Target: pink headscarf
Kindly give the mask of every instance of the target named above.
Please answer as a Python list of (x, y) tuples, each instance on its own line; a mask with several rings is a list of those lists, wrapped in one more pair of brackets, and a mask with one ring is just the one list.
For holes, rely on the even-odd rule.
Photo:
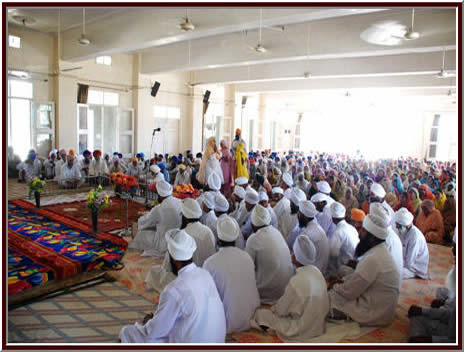
[(221, 139), (220, 145), (221, 149), (222, 157), (227, 160), (227, 159), (232, 158), (232, 155), (228, 147), (227, 141), (223, 139), (222, 141)]

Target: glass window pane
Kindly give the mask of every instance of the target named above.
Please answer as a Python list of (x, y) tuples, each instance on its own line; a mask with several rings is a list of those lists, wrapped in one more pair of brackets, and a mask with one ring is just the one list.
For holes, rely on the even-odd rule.
[(103, 101), (104, 99), (104, 105), (117, 106), (119, 105), (119, 94), (117, 93), (107, 92), (103, 92), (104, 96)]
[(13, 146), (13, 148), (16, 154), (23, 160), (26, 158), (28, 152), (31, 147), (31, 116), (30, 101), (22, 99), (10, 99), (11, 117), (11, 132), (12, 140), (8, 143)]
[(429, 158), (435, 158), (436, 156), (437, 146), (435, 144), (431, 144), (433, 145), (430, 145), (429, 150)]
[(165, 106), (161, 106), (155, 105), (154, 108), (154, 116), (157, 118), (166, 118), (167, 116), (167, 108)]
[(117, 137), (116, 132), (116, 112), (117, 112), (116, 108), (108, 107), (104, 107), (104, 120), (103, 147), (104, 151), (111, 154), (117, 151), (116, 138)]
[(79, 134), (79, 149), (78, 154), (82, 154), (85, 149), (86, 151), (88, 144), (88, 135), (86, 134)]
[(180, 109), (175, 107), (169, 107), (168, 106), (167, 111), (168, 118), (175, 119), (180, 119)]
[(132, 112), (127, 110), (121, 110), (119, 124), (119, 128), (121, 132), (126, 131), (131, 131), (132, 129)]
[(431, 130), (431, 134), (430, 141), (433, 142), (437, 142), (438, 134), (438, 129), (436, 128), (432, 128)]
[(434, 116), (433, 125), (431, 126), (439, 126), (440, 118), (440, 114), (439, 116), (438, 114)]
[(37, 141), (36, 150), (38, 154), (44, 157), (48, 157), (49, 154), (52, 149), (52, 135), (50, 134), (37, 134)]
[(46, 105), (41, 105), (39, 108), (38, 115), (38, 119), (37, 124), (38, 122), (38, 128), (52, 128), (51, 113), (51, 108), (48, 104)]
[(88, 104), (98, 104), (102, 105), (103, 103), (103, 91), (91, 90), (89, 88), (88, 97)]
[(94, 140), (94, 149), (102, 149), (102, 118), (101, 107), (99, 106), (90, 106), (89, 109), (89, 114), (94, 117), (93, 118), (93, 122), (94, 126), (93, 130)]
[(103, 64), (104, 63), (106, 65), (111, 65), (112, 60), (111, 57), (112, 56), (104, 56)]
[(33, 95), (33, 86), (31, 82), (28, 82), (16, 80), (10, 80), (10, 85), (11, 85), (10, 89), (11, 96), (18, 97), (27, 98), (32, 99)]
[(11, 35), (9, 35), (9, 45), (10, 47), (19, 48), (21, 47), (21, 38), (17, 36)]
[(119, 142), (120, 152), (123, 154), (132, 154), (132, 136), (128, 135), (120, 135)]
[(83, 130), (87, 130), (88, 129), (87, 116), (87, 107), (81, 106), (80, 105), (78, 112), (79, 110), (79, 129)]

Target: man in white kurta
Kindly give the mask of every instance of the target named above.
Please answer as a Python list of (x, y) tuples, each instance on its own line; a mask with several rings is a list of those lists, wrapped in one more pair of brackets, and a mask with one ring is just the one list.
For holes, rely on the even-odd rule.
[(314, 261), (314, 266), (316, 266), (324, 276), (326, 275), (329, 257), (329, 243), (326, 235), (322, 228), (318, 223), (316, 217), (317, 211), (314, 205), (311, 201), (305, 200), (299, 203), (298, 220), (298, 224), (299, 232), (293, 231), (287, 242), (289, 248), (293, 248), (294, 243), (299, 236), (307, 235), (316, 248), (316, 257)]
[(232, 218), (225, 214), (218, 217), (217, 229), (220, 251), (208, 258), (204, 263), (203, 268), (209, 271), (214, 280), (223, 304), (226, 318), (227, 333), (243, 331), (248, 330), (250, 326), (250, 320), (260, 303), (259, 293), (256, 285), (255, 270), (254, 264), (248, 253), (235, 247), (235, 242), (238, 238), (240, 234), (240, 229), (237, 222)]
[(334, 202), (330, 205), (330, 209), (332, 216), (332, 220), (336, 227), (335, 231), (329, 239), (329, 244), (330, 250), (327, 277), (331, 277), (336, 276), (341, 266), (347, 263), (348, 261), (353, 259), (356, 246), (359, 242), (359, 236), (356, 229), (345, 221), (346, 209), (340, 202)]
[(390, 220), (390, 225), (391, 225), (393, 229), (395, 225), (394, 217), (395, 213), (394, 211), (389, 204), (385, 201), (385, 197), (386, 193), (384, 188), (381, 184), (377, 183), (374, 182), (371, 187), (370, 189), (369, 202), (371, 204), (375, 202), (381, 203), (383, 207), (387, 210)]
[(235, 186), (230, 200), (231, 204), (234, 209), (229, 215), (235, 219), (236, 220), (239, 213), (245, 205), (244, 206), (244, 201), (246, 193), (245, 189), (243, 187), (239, 186)]
[(156, 206), (147, 214), (138, 219), (138, 230), (134, 239), (130, 244), (129, 248), (144, 250), (142, 256), (147, 256), (164, 257), (167, 250), (167, 244), (165, 238), (165, 233), (169, 230), (175, 228), (179, 228), (181, 224), (181, 201), (172, 196), (172, 187), (166, 181), (162, 180), (157, 183), (156, 189), (159, 196), (160, 203)]
[(143, 323), (137, 322), (133, 325), (126, 325), (120, 332), (121, 343), (225, 343), (226, 325), (224, 309), (215, 284), (209, 272), (197, 266), (190, 261), (196, 248), (195, 240), (184, 231), (178, 230), (166, 237), (171, 264), (177, 272), (177, 277), (161, 293), (158, 307), (154, 315), (146, 316)]
[(333, 203), (329, 201), (330, 197), (320, 192), (315, 194), (311, 198), (311, 200), (316, 207), (318, 214), (315, 216), (318, 222), (328, 236), (332, 235), (335, 230), (335, 224), (333, 224), (329, 206)]
[(389, 224), (387, 231), (388, 231), (388, 235), (385, 241), (386, 248), (392, 256), (395, 263), (400, 274), (400, 287), (402, 281), (403, 259), (403, 246), (401, 241), (397, 233), (393, 229), (391, 225), (391, 219), (389, 214), (388, 209), (385, 208), (383, 203), (374, 202), (369, 205), (369, 213), (384, 218)]
[(176, 186), (180, 184), (185, 185), (191, 184), (191, 172), (192, 172), (190, 167), (187, 167), (183, 164), (179, 164), (178, 167), (178, 171), (175, 178), (174, 186)]
[(399, 273), (391, 255), (385, 246), (385, 240), (388, 235), (389, 221), (376, 215), (368, 214), (364, 221), (360, 236), (360, 240), (355, 253), (357, 257), (362, 259), (356, 265), (354, 272), (344, 277), (342, 283), (336, 283), (329, 292), (330, 306), (330, 317), (335, 318), (342, 318), (339, 314), (347, 316), (362, 326), (385, 326), (391, 324), (395, 316), (397, 301), (398, 303), (400, 284)]
[[(290, 205), (290, 200), (287, 198), (283, 196), (283, 192), (282, 188), (278, 187), (276, 187), (272, 189), (272, 193), (276, 196), (278, 200), (275, 205), (273, 209), (276, 215), (277, 219), (281, 219), (282, 218), (284, 214), (288, 214), (291, 212)], [(282, 232), (281, 226), (279, 222), (279, 230)]]
[(204, 225), (208, 227), (214, 234), (213, 229), (215, 229), (216, 225), (217, 218), (214, 211), (215, 205), (215, 198), (216, 192), (213, 192), (209, 191), (204, 193), (204, 197), (202, 202), (202, 206), (203, 214), (200, 218), (200, 222)]
[[(289, 236), (295, 238), (300, 234), (301, 230), (298, 225), (298, 218), (297, 216), (300, 202), (306, 200), (306, 196), (303, 191), (298, 188), (293, 188), (290, 193), (289, 203), (290, 203), (289, 211), (283, 212), (279, 218), (279, 230), (283, 236), (284, 240), (288, 242)], [(292, 248), (291, 246), (288, 248)]]
[(400, 208), (395, 214), (396, 230), (403, 245), (403, 264), (402, 279), (409, 279), (418, 277), (424, 279), (429, 279), (428, 269), (429, 259), (429, 253), (427, 244), (424, 236), (422, 233), (413, 223), (414, 216), (405, 208)]
[(108, 175), (108, 169), (106, 163), (101, 157), (101, 151), (99, 150), (95, 150), (93, 154), (94, 158), (91, 162), (90, 164), (89, 171), (89, 175), (92, 176), (103, 176)]
[(245, 207), (240, 215), (239, 219), (236, 219), (241, 227), (241, 232), (245, 240), (252, 234), (253, 230), (251, 224), (251, 215), (253, 210), (259, 201), (259, 195), (252, 187), (248, 187), (246, 191), (245, 198)]
[(271, 219), (268, 210), (257, 204), (252, 213), (252, 222), (254, 233), (248, 238), (245, 250), (251, 257), (255, 265), (256, 279), (261, 301), (263, 303), (271, 304), (278, 300), (283, 294), (286, 286), (294, 272), (293, 266), (291, 262), (290, 253), (288, 246), (279, 231), (270, 225)]
[(310, 339), (322, 335), (325, 331), (325, 323), (326, 317), (329, 311), (329, 301), (325, 279), (319, 270), (314, 264), (316, 256), (316, 249), (310, 239), (306, 236), (299, 236), (295, 242), (293, 249), (292, 260), (296, 267), (296, 274), (292, 277), (287, 286), (284, 294), (270, 310), (264, 309), (258, 309), (255, 314), (254, 319), (257, 326), (264, 327), (268, 327), (275, 330), (280, 339), (286, 342), (306, 342)]
[(271, 216), (271, 225), (278, 229), (278, 221), (275, 213), (273, 209), (269, 204), (269, 198), (266, 192), (259, 192), (259, 204), (266, 208), (269, 212)]
[(283, 190), (283, 193), (285, 198), (290, 199), (292, 188), (293, 190), (293, 179), (290, 173), (286, 172), (284, 172), (282, 176), (280, 186)]
[(84, 179), (81, 173), (79, 164), (75, 162), (75, 155), (67, 155), (67, 162), (61, 167), (60, 178), (58, 182), (60, 186), (68, 188), (74, 188), (78, 187), (84, 183)]

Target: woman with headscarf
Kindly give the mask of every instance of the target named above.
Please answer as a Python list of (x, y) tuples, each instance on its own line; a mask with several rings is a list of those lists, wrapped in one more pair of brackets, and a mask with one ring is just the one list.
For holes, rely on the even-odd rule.
[(359, 205), (357, 199), (353, 196), (352, 189), (351, 187), (345, 187), (345, 192), (344, 196), (340, 199), (340, 203), (345, 207), (346, 211), (346, 220), (349, 224), (351, 221), (351, 210), (354, 209), (358, 208)]
[(393, 208), (395, 212), (402, 208), (406, 208), (410, 213), (414, 215), (415, 213), (410, 199), (409, 198), (409, 194), (408, 192), (404, 192), (400, 195), (398, 204)]
[(455, 187), (454, 183), (449, 183), (446, 188), (446, 199), (443, 208), (441, 212), (443, 218), (444, 226), (444, 230), (445, 232), (444, 237), (445, 241), (450, 242), (451, 240), (451, 236), (456, 226), (456, 208), (455, 191)]
[(236, 172), (235, 176), (236, 178), (240, 177), (244, 177), (248, 179), (249, 179), (249, 176), (247, 168), (247, 161), (248, 159), (244, 149), (244, 145), (243, 143), (239, 143), (238, 147), (237, 147), (235, 155), (236, 165)]
[(411, 201), (413, 213), (416, 217), (417, 216), (420, 210), (421, 200), (419, 196), (419, 192), (418, 191), (415, 187), (411, 187), (408, 192), (410, 201)]
[(221, 167), (219, 161), (219, 155), (216, 143), (215, 137), (210, 137), (208, 140), (206, 150), (203, 155), (198, 173), (196, 176), (199, 183), (205, 186), (209, 177), (213, 173), (217, 173), (221, 180), (221, 184), (224, 184), (224, 179)]
[(432, 200), (424, 200), (421, 205), (421, 210), (416, 220), (416, 225), (421, 231), (424, 235), (428, 243), (443, 244), (444, 230), (443, 218), (440, 212), (436, 209)]
[(226, 198), (229, 198), (232, 192), (232, 188), (234, 184), (234, 175), (233, 175), (235, 167), (234, 166), (234, 162), (233, 157), (230, 151), (226, 140), (222, 140), (220, 143), (221, 151), (222, 157), (221, 155), (220, 163), (223, 175), (224, 180), (224, 184), (222, 185), (221, 192)]

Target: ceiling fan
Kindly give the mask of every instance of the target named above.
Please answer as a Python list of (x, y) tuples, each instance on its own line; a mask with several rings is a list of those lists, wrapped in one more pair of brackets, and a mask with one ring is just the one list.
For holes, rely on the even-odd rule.
[(258, 42), (256, 46), (250, 47), (249, 48), (259, 54), (264, 54), (264, 53), (268, 52), (268, 49), (263, 46), (262, 43), (262, 9), (260, 9), (259, 29)]
[(195, 27), (193, 23), (189, 21), (188, 14), (188, 9), (186, 9), (186, 15), (183, 19), (184, 21), (177, 26), (183, 31), (186, 32), (191, 31), (195, 29)]
[(443, 49), (442, 62), (442, 66), (440, 70), (436, 75), (437, 78), (444, 78), (455, 77), (456, 75), (456, 71), (449, 71), (445, 70), (445, 49)]
[(83, 8), (83, 17), (82, 32), (81, 36), (78, 40), (79, 44), (85, 46), (89, 45), (91, 43), (90, 39), (87, 38), (85, 34), (85, 8)]
[(403, 39), (408, 40), (415, 40), (419, 38), (420, 37), (420, 33), (414, 31), (414, 18), (415, 10), (413, 7), (412, 12), (411, 26), (412, 27), (408, 28), (407, 32), (403, 35)]

